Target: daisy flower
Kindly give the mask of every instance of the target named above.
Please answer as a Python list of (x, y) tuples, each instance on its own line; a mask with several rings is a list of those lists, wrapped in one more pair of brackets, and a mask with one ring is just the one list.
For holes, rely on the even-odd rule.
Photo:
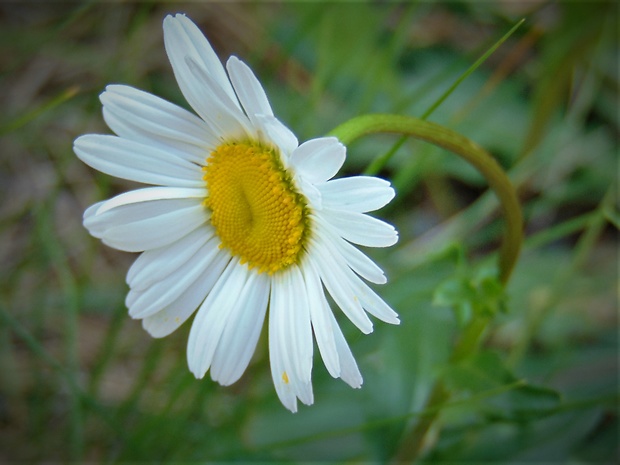
[(361, 279), (380, 284), (387, 281), (382, 270), (353, 244), (371, 247), (387, 247), (397, 242), (397, 232), (391, 225), (365, 214), (386, 205), (395, 194), (387, 181), (374, 177), (358, 176), (331, 180), (345, 161), (346, 148), (334, 137), (315, 138), (299, 145), (296, 136), (274, 116), (264, 90), (249, 67), (232, 55), (224, 68), (206, 38), (186, 15), (166, 16), (163, 26), (166, 52), (183, 95), (198, 116), (146, 92), (122, 85), (109, 85), (101, 95), (104, 119), (116, 136), (88, 134), (75, 139), (74, 151), (85, 164), (109, 175), (149, 185), (92, 205), (84, 212), (84, 224), (89, 233), (115, 249), (141, 253), (126, 274), (130, 290), (125, 301), (131, 317), (142, 320), (143, 328), (156, 338), (171, 334), (195, 312), (186, 351), (190, 370), (200, 379), (209, 371), (212, 379), (226, 386), (239, 380), (253, 356), (267, 311), (270, 366), (276, 392), (284, 406), (295, 413), (298, 399), (308, 406), (314, 402), (311, 381), (314, 338), (328, 372), (357, 389), (363, 383), (359, 369), (326, 299), (325, 288), (337, 306), (365, 334), (374, 329), (367, 313), (388, 323), (399, 324), (398, 315)]

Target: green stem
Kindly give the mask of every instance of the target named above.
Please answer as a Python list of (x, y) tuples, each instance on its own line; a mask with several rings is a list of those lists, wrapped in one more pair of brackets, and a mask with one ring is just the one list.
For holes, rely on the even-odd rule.
[(483, 148), (461, 135), (440, 125), (409, 116), (382, 114), (374, 114), (356, 117), (344, 123), (331, 131), (330, 135), (336, 136), (343, 144), (348, 145), (361, 136), (376, 133), (394, 133), (412, 137), (429, 142), (446, 149), (463, 158), (477, 169), (485, 178), (499, 199), (506, 224), (504, 237), (499, 256), (499, 277), (502, 283), (506, 284), (515, 265), (521, 248), (523, 223), (520, 205), (515, 191), (508, 177), (496, 161)]
[[(450, 392), (440, 380), (433, 387), (421, 411), (426, 412), (409, 432), (405, 436), (401, 442), (401, 447), (397, 452), (395, 457), (393, 463), (408, 463), (412, 462), (414, 458), (419, 456), (424, 447), (426, 438), (428, 432), (435, 422), (442, 410), (442, 408), (450, 399)], [(478, 316), (473, 319), (464, 330), (459, 341), (454, 348), (450, 361), (453, 363), (459, 362), (477, 350), (488, 323), (488, 317)]]
[[(346, 145), (362, 136), (375, 133), (394, 133), (412, 137), (435, 144), (456, 154), (474, 166), (485, 178), (499, 199), (506, 224), (504, 236), (499, 256), (499, 278), (504, 285), (507, 283), (518, 258), (523, 238), (523, 221), (517, 194), (508, 177), (496, 161), (482, 148), (463, 136), (445, 127), (416, 118), (398, 115), (377, 114), (360, 116), (352, 119), (330, 132)], [(442, 382), (436, 382), (422, 410), (429, 413), (423, 415), (413, 429), (406, 434), (394, 460), (405, 463), (410, 462), (422, 452), (427, 434), (435, 422), (443, 405), (450, 399), (450, 393)], [(467, 357), (476, 351), (482, 339), (489, 321), (487, 317), (479, 316), (473, 318), (464, 331), (454, 348), (451, 361), (457, 362)]]

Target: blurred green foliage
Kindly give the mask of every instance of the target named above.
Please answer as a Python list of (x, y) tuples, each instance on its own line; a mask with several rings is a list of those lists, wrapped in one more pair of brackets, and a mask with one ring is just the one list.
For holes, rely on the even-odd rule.
[[(435, 430), (425, 441), (421, 463), (474, 462), (618, 463), (618, 132), (618, 5), (614, 2), (460, 2), (444, 3), (95, 3), (0, 3), (0, 141), (0, 373), (0, 461), (285, 461), (390, 461), (413, 422), (431, 413), (422, 409), (432, 384), (441, 379), (455, 395), (442, 407)], [(161, 26), (164, 15), (184, 11), (201, 26), (222, 58), (235, 53), (251, 65), (264, 84), (276, 113), (302, 140), (322, 135), (351, 117), (374, 111), (422, 116), (458, 77), (522, 17), (527, 21), (440, 105), (429, 119), (455, 129), (489, 150), (508, 172), (520, 193), (527, 221), (525, 249), (508, 288), (502, 290), (492, 273), (501, 226), (496, 203), (476, 171), (438, 148), (407, 139), (379, 173), (394, 183), (398, 197), (379, 214), (398, 227), (401, 239), (394, 249), (367, 251), (387, 272), (390, 282), (377, 290), (401, 315), (400, 327), (378, 324), (372, 336), (363, 337), (345, 319), (339, 318), (366, 381), (359, 391), (330, 378), (317, 356), (313, 375), (316, 403), (293, 416), (279, 404), (272, 386), (264, 339), (247, 373), (233, 387), (223, 388), (208, 380), (195, 380), (186, 367), (187, 324), (166, 340), (153, 340), (126, 314), (124, 274), (134, 257), (108, 249), (85, 233), (80, 215), (89, 204), (133, 187), (130, 183), (93, 172), (76, 159), (71, 150), (73, 138), (88, 132), (106, 133), (97, 96), (108, 83), (126, 83), (186, 106), (164, 53)], [(451, 361), (451, 344), (475, 313), (494, 318), (479, 354)], [(342, 175), (359, 173), (398, 142), (394, 136), (376, 136), (353, 143)]]

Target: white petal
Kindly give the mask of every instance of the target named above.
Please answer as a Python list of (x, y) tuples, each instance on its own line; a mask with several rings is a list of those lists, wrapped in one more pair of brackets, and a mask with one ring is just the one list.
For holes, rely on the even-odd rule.
[(268, 340), (269, 346), (270, 367), (275, 388), (278, 396), (283, 405), (293, 413), (297, 412), (297, 397), (294, 391), (285, 367), (285, 360), (286, 354), (281, 339), (279, 327), (282, 326), (280, 317), (286, 310), (282, 306), (278, 297), (274, 296), (273, 287), (272, 288), (272, 294), (270, 303)]
[(320, 242), (321, 246), (317, 249), (325, 256), (329, 257), (333, 271), (339, 276), (339, 280), (342, 285), (349, 289), (353, 296), (353, 299), (360, 304), (365, 310), (384, 321), (394, 324), (399, 324), (398, 315), (352, 271), (343, 258), (334, 243), (328, 237)]
[(303, 380), (298, 376), (299, 368), (296, 354), (292, 353), (296, 342), (292, 340), (290, 317), (289, 313), (291, 309), (290, 305), (292, 292), (290, 273), (286, 272), (274, 276), (272, 283), (269, 322), (269, 347), (272, 375), (277, 394), (284, 405), (293, 412), (297, 411), (296, 398), (308, 405), (313, 404), (312, 382)]
[(183, 208), (155, 217), (107, 229), (102, 236), (102, 242), (111, 247), (128, 252), (140, 252), (165, 246), (177, 240), (205, 223), (204, 208), (201, 204), (192, 207)]
[(100, 237), (105, 244), (123, 251), (137, 252), (165, 246), (172, 243), (181, 238), (206, 222), (208, 218), (204, 207), (199, 199), (165, 199), (124, 205), (105, 211), (101, 214), (87, 216), (84, 221), (84, 226), (96, 237)]
[(372, 260), (356, 247), (342, 238), (329, 223), (319, 218), (315, 217), (315, 222), (317, 230), (317, 234), (326, 236), (344, 259), (349, 267), (358, 274), (369, 281), (378, 284), (385, 284), (387, 280), (383, 272)]
[(291, 266), (288, 271), (288, 297), (289, 301), (288, 306), (289, 310), (286, 314), (285, 318), (288, 326), (288, 349), (296, 376), (303, 383), (309, 383), (311, 378), (313, 351), (313, 345), (310, 312), (308, 301), (308, 294), (302, 274), (297, 266)]
[(233, 138), (256, 137), (255, 132), (248, 118), (242, 111), (236, 101), (232, 101), (208, 72), (191, 58), (186, 57), (188, 73), (187, 79), (189, 92), (190, 92), (195, 103), (191, 103), (197, 113), (201, 116), (218, 135), (221, 141), (227, 141)]
[(100, 135), (90, 134), (77, 138), (74, 143), (74, 152), (86, 164), (104, 173), (120, 178), (148, 184), (184, 187), (205, 187), (200, 167), (166, 151), (146, 144), (109, 135)]
[[(132, 318), (141, 319), (154, 314), (175, 301), (188, 287), (192, 285), (218, 255), (220, 240), (214, 236), (196, 252), (185, 264), (169, 274), (164, 278), (143, 291), (131, 289), (126, 299), (129, 304), (129, 313)], [(134, 299), (132, 295), (138, 295)]]
[(202, 378), (209, 368), (232, 309), (248, 278), (248, 270), (247, 266), (239, 264), (239, 258), (233, 258), (230, 262), (201, 306), (195, 318), (190, 331), (187, 354), (189, 367), (193, 374), (198, 378)]
[(186, 321), (210, 292), (213, 286), (230, 260), (230, 255), (225, 251), (220, 251), (211, 263), (185, 291), (178, 299), (158, 312), (143, 319), (142, 323), (144, 328), (153, 337), (160, 338), (169, 335)]
[(360, 372), (354, 357), (345, 339), (334, 315), (330, 311), (331, 322), (340, 364), (341, 369), (340, 374), (341, 379), (354, 388), (360, 388), (363, 382), (363, 379)]
[(340, 376), (340, 365), (330, 316), (331, 310), (325, 297), (318, 273), (309, 261), (307, 264), (301, 268), (307, 290), (308, 300), (312, 324), (318, 347), (325, 365), (330, 375), (336, 378)]
[(211, 378), (223, 385), (230, 385), (239, 379), (247, 367), (255, 350), (262, 328), (268, 303), (270, 284), (269, 276), (265, 274), (251, 273), (231, 312), (213, 358), (211, 369)]
[(346, 275), (343, 274), (343, 267), (337, 260), (342, 258), (333, 255), (330, 250), (326, 248), (326, 244), (311, 239), (311, 245), (312, 249), (308, 254), (308, 259), (318, 271), (322, 281), (328, 291), (338, 306), (345, 314), (363, 333), (368, 334), (373, 331), (373, 325), (364, 311), (357, 297), (350, 287)]
[(203, 187), (199, 188), (154, 187), (149, 187), (130, 191), (120, 194), (105, 202), (96, 212), (98, 216), (105, 212), (121, 206), (138, 203), (151, 201), (171, 199), (204, 199), (207, 195), (207, 189)]
[(83, 218), (83, 223), (93, 225), (87, 228), (89, 232), (93, 237), (100, 238), (105, 230), (105, 223), (97, 223), (92, 221), (92, 218), (94, 218), (97, 212), (106, 201), (100, 201), (90, 206), (84, 211)]
[(260, 114), (269, 116), (273, 116), (273, 112), (269, 103), (268, 99), (262, 86), (250, 68), (235, 56), (231, 56), (228, 61), (226, 66), (234, 89), (249, 119), (255, 124), (255, 116)]
[(358, 296), (363, 307), (369, 313), (387, 323), (398, 325), (400, 321), (397, 313), (382, 299), (367, 285), (360, 280), (359, 279), (353, 287)]
[(385, 284), (387, 281), (382, 269), (375, 264), (372, 260), (357, 248), (341, 238), (338, 238), (334, 240), (336, 246), (350, 268), (358, 274), (369, 281), (378, 284)]
[(155, 148), (156, 149), (165, 151), (180, 158), (201, 166), (205, 164), (205, 158), (212, 152), (212, 148), (219, 144), (219, 140), (215, 145), (205, 142), (202, 147), (180, 141), (158, 137), (148, 135), (144, 127), (134, 124), (130, 121), (124, 121), (119, 118), (118, 114), (115, 114), (104, 108), (103, 113), (104, 119), (107, 125), (119, 136), (126, 139), (136, 141)]
[(324, 204), (327, 207), (340, 210), (348, 210), (363, 213), (376, 210), (384, 206), (394, 197), (395, 193), (389, 182), (379, 178), (366, 176), (356, 176), (352, 177), (335, 179), (323, 184), (318, 187), (322, 195)]
[(312, 385), (310, 381), (306, 382), (295, 380), (296, 385), (295, 390), (296, 388), (296, 394), (300, 401), (306, 405), (312, 405), (314, 402), (314, 397), (313, 392)]
[(281, 158), (285, 168), (289, 167), (289, 158), (298, 145), (298, 141), (295, 135), (283, 124), (279, 120), (272, 116), (264, 115), (256, 115), (255, 122), (259, 138), (265, 142), (278, 148), (282, 156)]
[(132, 289), (142, 291), (165, 278), (184, 264), (214, 235), (214, 229), (207, 225), (204, 225), (168, 246), (163, 247), (146, 251), (139, 256), (134, 262), (130, 268), (127, 275), (126, 281)]
[(310, 140), (300, 145), (291, 155), (291, 165), (300, 172), (298, 174), (312, 183), (322, 183), (333, 177), (343, 165), (346, 157), (346, 148), (334, 137), (325, 137)]
[(349, 269), (341, 267), (342, 277), (347, 281), (353, 292), (365, 310), (383, 321), (392, 324), (401, 324), (396, 312), (386, 303), (366, 284), (356, 275)]
[[(236, 102), (236, 96), (220, 60), (199, 28), (188, 18), (183, 14), (178, 14), (173, 17), (169, 15), (164, 20), (163, 25), (165, 46), (167, 54), (180, 87), (191, 106), (195, 108), (191, 92), (186, 93), (188, 87), (193, 84), (186, 82), (189, 75), (186, 58), (189, 57), (206, 70), (222, 91), (226, 93), (232, 102)], [(202, 106), (201, 102), (197, 102), (198, 106)]]
[(118, 85), (108, 85), (100, 97), (103, 107), (104, 118), (111, 129), (119, 136), (148, 144), (158, 143), (174, 149), (180, 154), (184, 154), (188, 160), (197, 163), (203, 163), (207, 153), (218, 145), (218, 138), (200, 118), (184, 109), (153, 95), (128, 86)]
[(317, 211), (322, 210), (322, 197), (320, 191), (316, 187), (316, 186), (304, 178), (299, 176), (294, 176), (294, 182), (298, 191), (304, 195), (308, 204), (312, 209)]
[(398, 234), (394, 227), (380, 220), (365, 214), (355, 212), (335, 210), (324, 208), (321, 212), (321, 217), (332, 225), (344, 239), (359, 245), (374, 247), (386, 247), (395, 244), (398, 240)]

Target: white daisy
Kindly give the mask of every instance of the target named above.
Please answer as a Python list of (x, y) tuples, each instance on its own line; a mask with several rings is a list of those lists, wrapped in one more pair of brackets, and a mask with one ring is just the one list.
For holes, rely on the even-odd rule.
[(299, 145), (295, 135), (275, 118), (264, 90), (248, 66), (232, 55), (227, 62), (226, 71), (198, 27), (181, 13), (163, 20), (165, 47), (183, 95), (199, 116), (150, 94), (124, 85), (109, 85), (101, 95), (104, 120), (118, 136), (89, 134), (79, 137), (74, 144), (75, 154), (88, 165), (108, 175), (152, 185), (125, 193), (87, 208), (83, 222), (88, 231), (108, 245), (123, 251), (142, 252), (128, 272), (129, 291), (126, 301), (131, 317), (142, 320), (143, 326), (154, 338), (171, 334), (198, 309), (190, 332), (187, 355), (190, 370), (201, 379), (209, 369), (212, 379), (226, 386), (240, 379), (254, 352), (266, 313), (269, 308), (269, 348), (272, 376), (280, 401), (294, 413), (298, 400), (312, 405), (313, 332), (327, 371), (357, 389), (362, 383), (360, 372), (327, 301), (323, 285), (344, 314), (365, 334), (374, 329), (366, 311), (384, 322), (399, 324), (398, 315), (359, 278), (380, 284), (387, 280), (379, 267), (351, 243), (371, 247), (392, 246), (398, 239), (395, 228), (364, 213), (381, 208), (395, 196), (387, 180), (363, 176), (330, 180), (344, 163), (346, 148), (334, 137), (317, 138)]

